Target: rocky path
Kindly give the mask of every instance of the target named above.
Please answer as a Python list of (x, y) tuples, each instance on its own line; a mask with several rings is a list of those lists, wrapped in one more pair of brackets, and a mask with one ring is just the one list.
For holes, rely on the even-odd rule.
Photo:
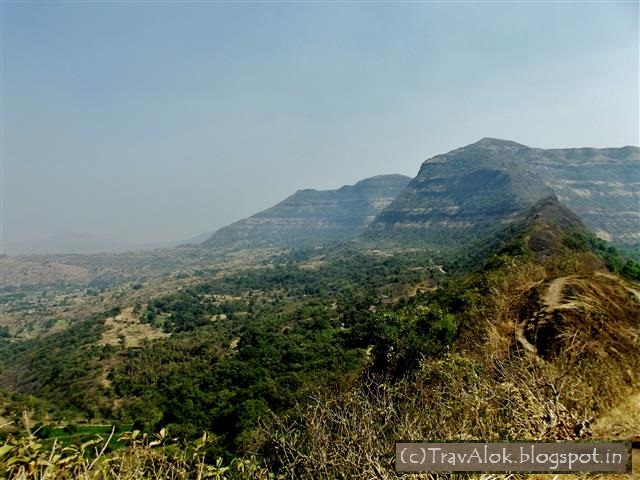
[(560, 277), (553, 280), (550, 284), (542, 299), (544, 306), (547, 310), (551, 310), (557, 308), (562, 304), (563, 296), (563, 290), (566, 285), (571, 279), (576, 278), (576, 275), (572, 275), (570, 276)]
[(577, 276), (571, 274), (570, 276), (560, 277), (553, 280), (549, 285), (542, 298), (542, 307), (540, 311), (535, 314), (534, 318), (528, 319), (516, 325), (515, 334), (516, 339), (525, 350), (531, 354), (537, 355), (536, 347), (527, 340), (524, 332), (528, 325), (533, 324), (537, 324), (546, 320), (552, 310), (562, 307), (569, 308), (574, 305), (573, 301), (568, 303), (564, 302), (563, 291), (567, 283)]

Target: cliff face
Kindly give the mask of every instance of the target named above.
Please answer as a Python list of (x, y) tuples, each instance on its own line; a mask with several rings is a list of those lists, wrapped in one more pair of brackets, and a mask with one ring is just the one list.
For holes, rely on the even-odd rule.
[(640, 242), (640, 149), (636, 147), (597, 149), (592, 148), (548, 149), (531, 148), (511, 141), (485, 138), (478, 142), (429, 159), (423, 163), (417, 176), (412, 180), (400, 175), (388, 175), (369, 178), (336, 190), (300, 190), (273, 207), (216, 231), (203, 245), (208, 246), (288, 246), (347, 240), (362, 234), (363, 239), (375, 241), (386, 240), (398, 243), (417, 242), (441, 249), (463, 247), (513, 222), (517, 215), (542, 198), (555, 194), (560, 202), (578, 215), (587, 227), (603, 238), (619, 244), (633, 245)]
[(350, 239), (359, 234), (409, 183), (410, 178), (402, 175), (385, 175), (365, 179), (353, 185), (344, 186), (339, 189), (321, 191), (308, 189), (300, 190), (276, 205), (252, 216), (234, 223), (215, 232), (203, 245), (208, 246), (228, 246), (232, 245), (253, 246), (284, 246), (298, 244), (313, 244), (328, 241), (337, 241)]
[(640, 220), (638, 211), (640, 176), (640, 150), (635, 147), (604, 149), (581, 148), (548, 150), (532, 148), (509, 141), (485, 138), (476, 143), (432, 158), (424, 162), (418, 174), (407, 187), (368, 227), (363, 237), (374, 240), (419, 241), (440, 248), (468, 243), (495, 228), (510, 223), (519, 212), (536, 201), (555, 193), (560, 201), (579, 216), (587, 226), (601, 236), (619, 243), (631, 244), (640, 241)]
[(542, 150), (535, 148), (533, 154), (539, 158), (539, 171), (545, 182), (557, 195), (560, 201), (579, 216), (586, 226), (605, 239), (621, 244), (634, 244), (640, 242), (640, 149), (636, 147), (598, 149), (590, 148)]

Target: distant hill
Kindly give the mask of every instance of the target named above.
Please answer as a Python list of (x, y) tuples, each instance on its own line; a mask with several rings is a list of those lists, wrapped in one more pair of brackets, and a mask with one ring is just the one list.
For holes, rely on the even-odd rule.
[(336, 190), (327, 190), (321, 191), (310, 189), (300, 190), (276, 205), (268, 209), (216, 231), (203, 245), (212, 247), (233, 245), (260, 246), (274, 245), (282, 246), (344, 240), (352, 238), (361, 232), (409, 183), (410, 178), (402, 175), (384, 175), (365, 179), (353, 185), (346, 185)]
[(199, 244), (211, 236), (212, 232), (201, 234), (182, 241), (162, 241), (142, 243), (129, 243), (103, 238), (89, 234), (77, 232), (70, 230), (66, 230), (62, 233), (41, 239), (2, 244), (2, 253), (9, 255), (21, 255), (78, 254), (117, 253), (151, 250), (171, 248), (182, 245), (195, 245)]
[(8, 243), (2, 245), (2, 253), (10, 255), (35, 254), (83, 253), (81, 254), (124, 251), (130, 248), (127, 244), (113, 240), (99, 237), (85, 233), (76, 232), (71, 230), (66, 230), (59, 234), (44, 238), (17, 243)]
[(407, 187), (370, 225), (364, 235), (366, 239), (425, 243), (440, 249), (468, 244), (510, 222), (534, 202), (554, 193), (561, 202), (578, 215), (586, 225), (600, 236), (615, 243), (631, 245), (640, 241), (640, 213), (638, 209), (640, 198), (640, 149), (633, 147), (599, 149), (589, 148), (555, 149), (548, 150), (528, 147), (514, 142), (489, 138), (484, 138), (478, 142), (429, 159), (423, 163), (418, 174)]

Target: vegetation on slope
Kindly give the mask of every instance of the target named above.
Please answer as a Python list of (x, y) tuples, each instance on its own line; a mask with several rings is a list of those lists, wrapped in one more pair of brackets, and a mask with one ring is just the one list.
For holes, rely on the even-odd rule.
[[(640, 349), (637, 340), (640, 330), (640, 286), (601, 271), (602, 264), (592, 253), (565, 248), (555, 256), (536, 255), (525, 245), (521, 254), (500, 253), (480, 272), (450, 280), (441, 291), (414, 300), (419, 305), (434, 301), (447, 305), (448, 314), (456, 316), (458, 327), (456, 342), (442, 354), (430, 355), (431, 351), (406, 349), (407, 340), (398, 336), (396, 342), (378, 342), (376, 358), (389, 367), (374, 375), (365, 375), (360, 383), (345, 391), (319, 392), (310, 404), (302, 405), (295, 416), (276, 418), (264, 428), (269, 441), (262, 451), (279, 470), (292, 471), (295, 478), (331, 478), (337, 471), (346, 478), (397, 478), (393, 470), (393, 444), (397, 439), (498, 440), (590, 438), (589, 423), (640, 386)], [(558, 279), (566, 282), (557, 306), (545, 305), (545, 294)], [(392, 361), (400, 350), (405, 365), (410, 358), (411, 369), (398, 372)], [(571, 235), (564, 235), (567, 244)]]

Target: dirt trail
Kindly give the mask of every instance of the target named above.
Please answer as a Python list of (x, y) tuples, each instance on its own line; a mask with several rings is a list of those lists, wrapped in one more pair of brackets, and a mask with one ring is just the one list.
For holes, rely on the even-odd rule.
[[(640, 391), (636, 391), (615, 407), (603, 413), (596, 421), (593, 426), (593, 439), (604, 440), (631, 440), (634, 445), (632, 456), (633, 470), (632, 475), (595, 475), (591, 476), (577, 475), (562, 475), (563, 480), (591, 478), (598, 479), (621, 478), (640, 480), (640, 448), (636, 448), (640, 441)], [(568, 300), (563, 296), (563, 291), (568, 283), (580, 276), (571, 275), (554, 279), (542, 296), (543, 315), (549, 315), (552, 310), (560, 308), (570, 308), (576, 304)], [(595, 275), (603, 276), (621, 283), (622, 286), (640, 301), (640, 291), (627, 285), (621, 281), (620, 277), (607, 272), (596, 272)], [(533, 475), (526, 478), (533, 479), (551, 478), (551, 476)], [(522, 346), (531, 351), (527, 346), (528, 342)]]
[(515, 334), (516, 339), (525, 350), (530, 354), (537, 355), (537, 348), (529, 342), (526, 337), (524, 332), (528, 325), (532, 323), (536, 324), (542, 319), (549, 317), (551, 311), (563, 305), (567, 307), (573, 306), (573, 303), (567, 304), (562, 304), (563, 296), (563, 290), (568, 281), (575, 277), (575, 275), (555, 278), (549, 285), (542, 298), (542, 308), (536, 316), (537, 318), (528, 319), (516, 325)]
[(563, 298), (562, 291), (563, 293), (564, 288), (568, 281), (576, 277), (574, 274), (570, 276), (560, 277), (553, 280), (550, 284), (542, 299), (545, 307), (549, 310), (557, 308), (561, 305)]

